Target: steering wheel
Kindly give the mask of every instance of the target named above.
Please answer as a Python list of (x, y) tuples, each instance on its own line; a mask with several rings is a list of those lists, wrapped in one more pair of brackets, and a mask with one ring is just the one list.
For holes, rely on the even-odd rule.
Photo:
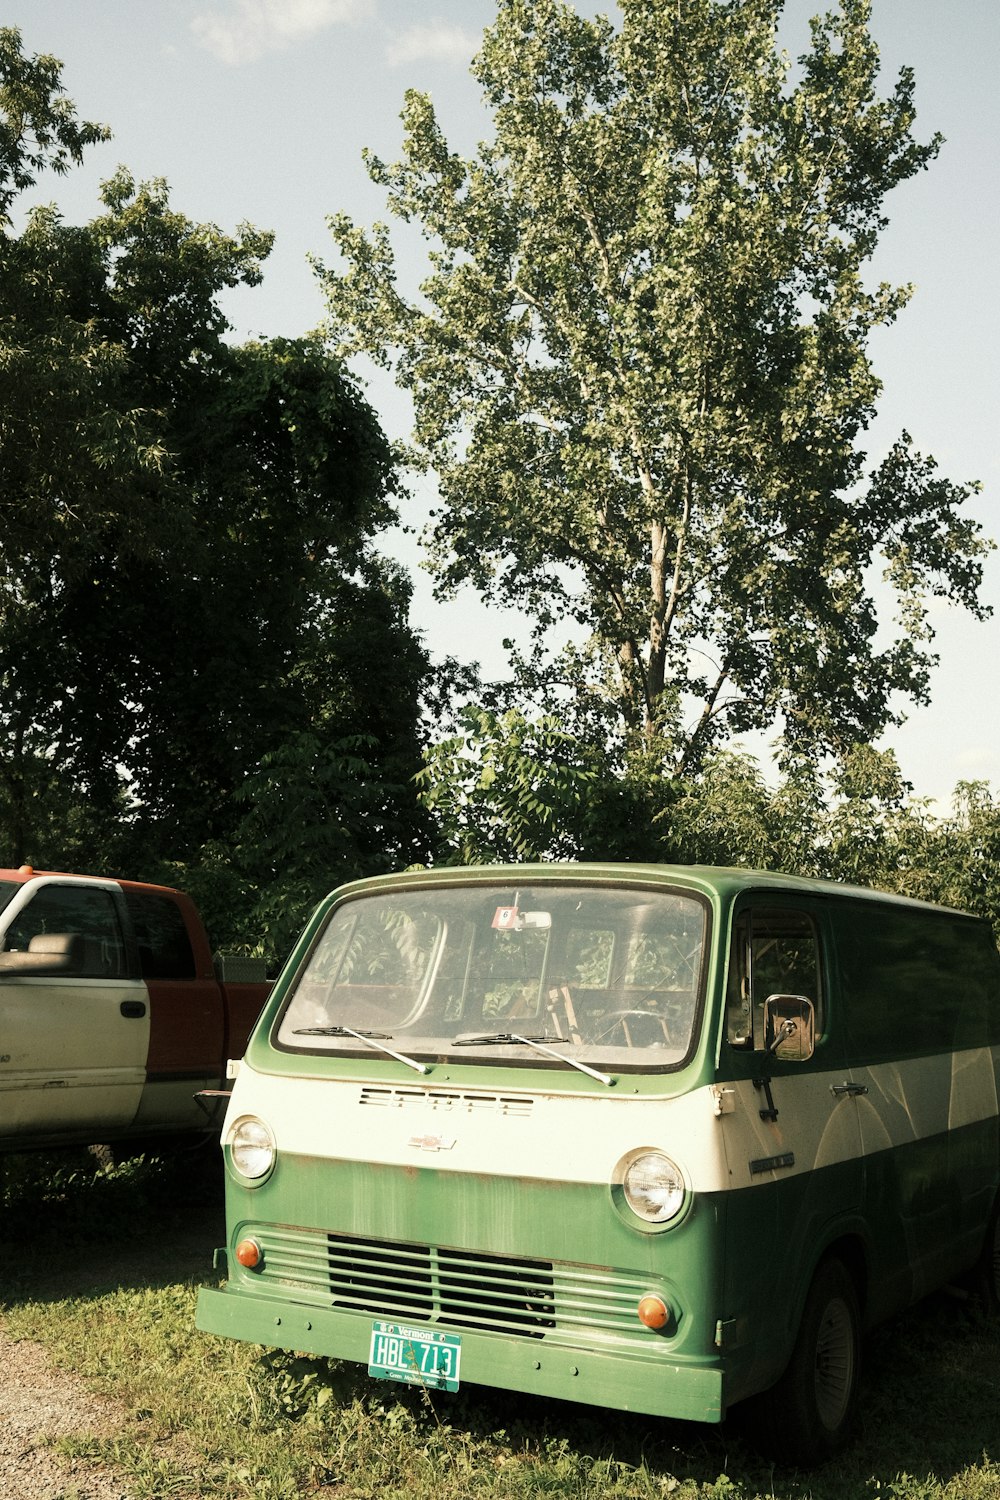
[(650, 1045), (653, 1043), (637, 1043), (633, 1041), (626, 1023), (631, 1019), (641, 1019), (653, 1023), (656, 1033), (654, 1042), (662, 1044), (668, 1041), (665, 1019), (659, 1012), (647, 1009), (632, 1008), (606, 1012), (600, 1019), (600, 1028), (592, 1038), (592, 1042), (598, 1042), (605, 1039), (617, 1027), (621, 1027), (627, 1046)]

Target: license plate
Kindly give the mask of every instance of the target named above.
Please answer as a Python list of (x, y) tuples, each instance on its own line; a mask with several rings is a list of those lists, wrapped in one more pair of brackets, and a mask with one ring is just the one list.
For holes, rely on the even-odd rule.
[(459, 1336), (428, 1329), (375, 1320), (372, 1326), (368, 1371), (370, 1376), (423, 1386), (437, 1390), (458, 1391), (461, 1341)]

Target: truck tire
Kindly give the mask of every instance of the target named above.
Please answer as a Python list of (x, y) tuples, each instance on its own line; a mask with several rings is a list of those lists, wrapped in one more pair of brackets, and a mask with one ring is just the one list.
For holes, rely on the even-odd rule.
[(761, 1397), (767, 1450), (782, 1462), (807, 1467), (825, 1462), (843, 1447), (849, 1439), (855, 1413), (861, 1362), (860, 1316), (854, 1282), (841, 1260), (831, 1257), (820, 1263), (807, 1296), (797, 1337), (788, 1367), (778, 1383)]

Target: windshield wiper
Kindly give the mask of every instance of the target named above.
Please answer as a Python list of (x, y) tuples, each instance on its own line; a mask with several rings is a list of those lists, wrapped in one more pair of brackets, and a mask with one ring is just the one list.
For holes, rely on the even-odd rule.
[(479, 1045), (529, 1044), (534, 1045), (551, 1042), (567, 1042), (568, 1038), (557, 1035), (546, 1034), (527, 1036), (509, 1033), (497, 1033), (485, 1035), (468, 1037), (464, 1036), (455, 1039), (453, 1044), (458, 1046)]
[(513, 1044), (526, 1045), (596, 1079), (609, 1087), (614, 1085), (615, 1080), (610, 1076), (592, 1068), (572, 1058), (559, 1053), (543, 1043), (551, 1041), (568, 1042), (568, 1038), (553, 1036), (532, 1037), (511, 1033), (498, 1033), (491, 1035), (455, 1038), (453, 1045), (458, 1046), (487, 1045), (508, 1045)]
[(389, 1034), (367, 1031), (361, 1031), (342, 1025), (331, 1026), (298, 1028), (294, 1031), (293, 1035), (303, 1035), (337, 1037), (351, 1037), (361, 1041), (373, 1049), (388, 1055), (412, 1068), (420, 1073), (425, 1074), (431, 1071), (429, 1067), (401, 1053), (382, 1045), (382, 1041), (394, 1039)]

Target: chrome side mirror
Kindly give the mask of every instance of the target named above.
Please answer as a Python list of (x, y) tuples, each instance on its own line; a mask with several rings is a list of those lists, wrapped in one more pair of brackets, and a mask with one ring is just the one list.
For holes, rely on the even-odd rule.
[(809, 998), (797, 995), (773, 994), (766, 999), (764, 1007), (765, 1045), (768, 1053), (783, 1061), (804, 1062), (811, 1058), (815, 1050), (815, 1006)]

